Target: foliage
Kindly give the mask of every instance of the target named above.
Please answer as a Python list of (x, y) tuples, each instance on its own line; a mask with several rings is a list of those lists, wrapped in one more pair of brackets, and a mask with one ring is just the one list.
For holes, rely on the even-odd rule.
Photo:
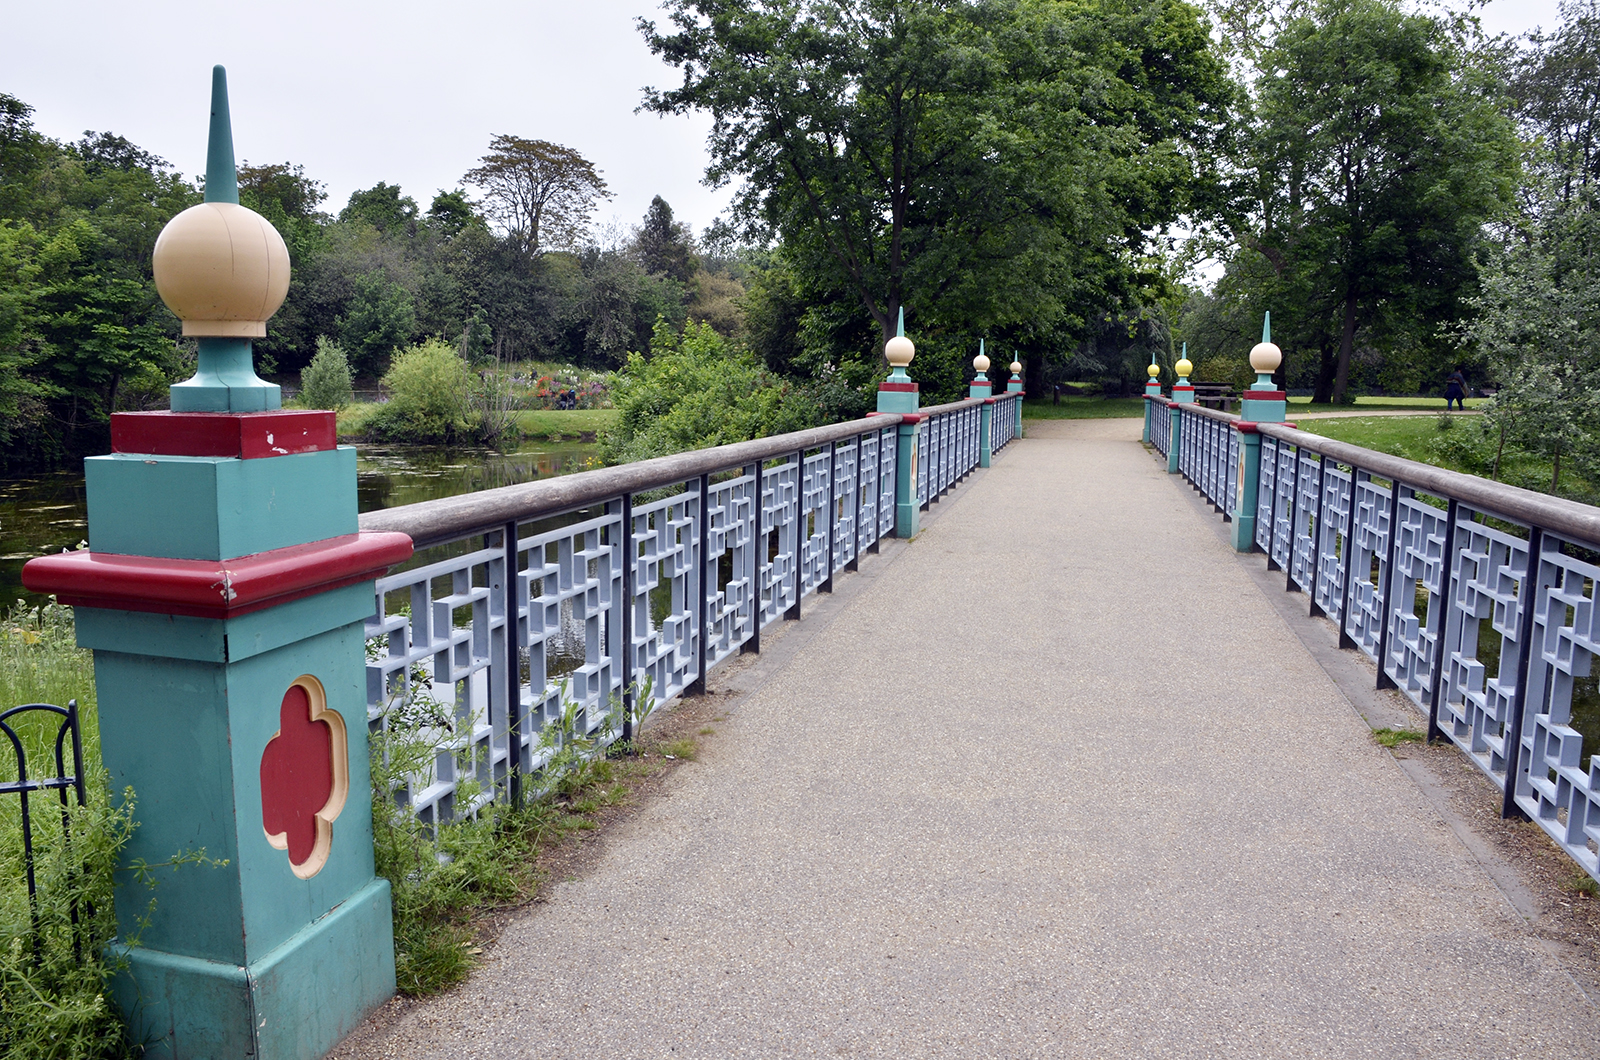
[(1482, 294), (1472, 302), (1479, 313), (1461, 330), (1486, 356), (1499, 388), (1485, 415), (1511, 442), (1552, 461), (1551, 493), (1558, 489), (1564, 457), (1593, 479), (1600, 464), (1600, 328), (1600, 226), (1595, 189), (1584, 189), (1569, 200), (1548, 202), (1543, 216), (1530, 219), (1493, 251), (1484, 269)]
[(710, 183), (740, 182), (733, 209), (734, 228), (757, 243), (777, 232), (805, 312), (816, 363), (877, 358), (903, 307), (920, 349), (961, 352), (951, 365), (969, 361), (981, 335), (1015, 342), (1036, 355), (1071, 343), (1097, 307), (1140, 284), (1148, 235), (1192, 205), (1232, 94), (1195, 9), (1177, 2), (999, 0), (964, 5), (916, 0), (789, 0), (733, 5), (716, 0), (669, 0), (667, 29), (639, 20), (651, 49), (684, 74), (680, 87), (648, 91), (644, 108), (668, 115), (703, 110), (712, 116)]
[[(386, 706), (383, 726), (370, 740), (376, 872), (391, 882), (397, 978), (400, 992), (414, 996), (435, 993), (464, 979), (475, 963), (474, 922), (488, 908), (525, 902), (538, 891), (537, 851), (571, 831), (593, 828), (592, 813), (627, 796), (616, 764), (600, 756), (603, 743), (620, 733), (622, 704), (614, 698), (597, 737), (588, 733), (580, 707), (563, 693), (562, 714), (541, 729), (534, 756), (544, 764), (527, 782), (530, 793), (521, 810), (490, 799), (470, 781), (459, 782), (455, 797), (456, 816), (431, 826), (418, 820), (395, 796), (419, 779), (431, 776), (441, 739), (448, 740), (456, 723), (449, 708), (436, 701), (426, 671), (418, 666)], [(648, 684), (640, 694), (636, 721), (641, 722), (655, 703)], [(368, 642), (369, 655), (383, 651), (382, 642)], [(473, 763), (461, 762), (460, 774), (470, 776)]]
[(318, 336), (317, 351), (310, 364), (300, 375), (300, 403), (306, 408), (336, 410), (342, 409), (353, 400), (350, 365), (342, 347), (323, 336)]
[(620, 413), (618, 425), (607, 433), (604, 444), (607, 462), (619, 463), (787, 432), (815, 425), (820, 417), (815, 403), (789, 383), (775, 379), (747, 349), (724, 339), (707, 324), (689, 324), (680, 336), (663, 322), (656, 326), (649, 356), (632, 353), (623, 369), (616, 374), (613, 400)]
[[(1538, 492), (1551, 492), (1552, 461), (1509, 441), (1501, 446), (1498, 431), (1479, 415), (1455, 415), (1453, 427), (1441, 431), (1437, 414), (1410, 416), (1356, 416), (1296, 420), (1302, 430), (1388, 454), (1468, 474), (1497, 479), (1505, 483)], [(1562, 475), (1556, 495), (1588, 504), (1600, 504), (1600, 483), (1569, 471)]]
[[(91, 653), (75, 646), (71, 609), (53, 603), (30, 609), (20, 602), (0, 620), (0, 710), (30, 702), (79, 703), (88, 784), (86, 806), (72, 809), (68, 831), (70, 843), (63, 841), (60, 817), (52, 797), (34, 798), (32, 819), (41, 928), (39, 957), (35, 958), (19, 831), (19, 803), (15, 795), (0, 797), (0, 973), (0, 1057), (106, 1060), (137, 1055), (105, 990), (112, 968), (104, 951), (117, 932), (112, 900), (113, 874), (119, 852), (134, 827), (132, 797), (111, 806), (99, 754)], [(55, 723), (18, 726), (31, 764), (53, 761)], [(79, 926), (71, 924), (72, 905), (77, 906)], [(125, 886), (122, 901), (135, 899)]]
[(454, 347), (439, 340), (429, 340), (398, 353), (381, 383), (389, 395), (389, 400), (368, 423), (368, 428), (375, 436), (390, 440), (420, 443), (444, 443), (463, 440), (468, 436), (472, 374)]
[(1235, 174), (1225, 212), (1227, 275), (1185, 333), (1198, 357), (1245, 352), (1263, 309), (1273, 310), (1279, 344), (1288, 352), (1281, 377), (1290, 385), (1313, 385), (1319, 402), (1346, 400), (1355, 377), (1400, 393), (1441, 385), (1455, 354), (1447, 326), (1463, 314), (1475, 287), (1474, 256), (1484, 223), (1501, 215), (1510, 204), (1519, 171), (1519, 147), (1506, 114), (1500, 53), (1476, 35), (1476, 21), (1406, 12), (1396, 0), (1320, 0), (1291, 6), (1263, 27), (1250, 78), (1251, 105), (1234, 160)]
[(504, 228), (514, 246), (523, 254), (534, 258), (546, 249), (571, 249), (580, 245), (596, 200), (611, 197), (605, 182), (596, 168), (577, 151), (554, 143), (502, 134), (493, 137), (488, 153), (463, 178), (464, 183), (480, 188), (485, 194), (484, 204), (490, 216)]
[(341, 339), (341, 346), (351, 351), (353, 371), (361, 375), (379, 374), (384, 370), (391, 352), (413, 334), (415, 327), (415, 308), (409, 292), (398, 283), (385, 280), (381, 275), (371, 274), (356, 279), (347, 314), (335, 320)]

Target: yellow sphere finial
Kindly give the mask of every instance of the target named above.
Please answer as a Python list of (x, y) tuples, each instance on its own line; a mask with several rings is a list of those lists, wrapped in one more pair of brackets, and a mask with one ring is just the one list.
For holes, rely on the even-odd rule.
[(1158, 365), (1152, 362), (1147, 368), (1147, 374), (1150, 379), (1156, 379), (1160, 374), (1160, 369)]

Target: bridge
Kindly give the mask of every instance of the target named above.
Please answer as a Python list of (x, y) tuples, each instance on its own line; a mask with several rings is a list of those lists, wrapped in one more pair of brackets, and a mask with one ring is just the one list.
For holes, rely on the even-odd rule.
[[(1447, 760), (1398, 759), (1371, 739), (1372, 726), (1426, 724), (1397, 693), (1377, 693), (1373, 670), (1256, 555), (1238, 555), (1211, 506), (1140, 444), (1138, 421), (1029, 422), (1027, 436), (933, 507), (915, 541), (892, 540), (764, 647), (759, 662), (711, 681), (725, 720), (671, 789), (610, 839), (593, 871), (554, 886), (537, 910), (514, 921), (467, 986), (367, 1027), (336, 1057), (443, 1057), (490, 1050), (512, 1056), (1578, 1056), (1590, 1051), (1599, 1029), (1591, 964), (1551, 938), (1535, 902), (1449, 794), (1464, 787)], [(1467, 797), (1489, 800), (1489, 786), (1469, 777)]]
[[(224, 71), (215, 69), (205, 202), (175, 217), (155, 246), (157, 287), (199, 345), (196, 377), (172, 387), (171, 411), (114, 415), (111, 454), (86, 460), (90, 549), (29, 561), (24, 583), (75, 607), (78, 643), (95, 651), (98, 729), (111, 792), (136, 792), (139, 824), (119, 854), (126, 873), (162, 872), (158, 902), (120, 892), (109, 994), (152, 1057), (555, 1056), (1583, 1056), (1600, 1036), (1593, 941), (1532, 884), (1481, 819), (1527, 818), (1523, 835), (1568, 871), (1600, 879), (1600, 765), (1584, 757), (1600, 708), (1589, 665), (1599, 648), (1600, 510), (1318, 439), (1285, 423), (1276, 347), (1263, 337), (1238, 417), (1195, 406), (1185, 358), (1169, 395), (1151, 377), (1144, 421), (1023, 424), (1019, 363), (998, 394), (981, 349), (966, 399), (922, 407), (905, 334), (889, 340), (876, 414), (845, 423), (357, 516), (353, 450), (338, 446), (333, 412), (281, 409), (278, 387), (254, 377), (251, 344), (288, 290), (288, 253), (276, 230), (238, 202)], [(368, 740), (401, 731), (428, 759), (381, 792), (429, 826), (542, 794), (565, 756), (632, 738), (651, 712), (707, 694), (727, 712), (705, 755), (609, 840), (595, 866), (509, 926), (471, 982), (446, 997), (364, 1023), (396, 990), (390, 882), (375, 875)], [(1375, 726), (1424, 729), (1440, 747), (1392, 754), (1371, 739)], [(54, 777), (18, 777), (10, 792), (84, 789), (64, 768), (62, 727)]]

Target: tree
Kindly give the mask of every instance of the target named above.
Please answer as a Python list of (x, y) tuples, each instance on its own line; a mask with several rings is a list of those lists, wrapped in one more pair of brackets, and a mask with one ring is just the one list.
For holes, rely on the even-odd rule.
[(1093, 0), (1072, 4), (1048, 0), (774, 0), (734, 5), (721, 0), (668, 0), (670, 33), (641, 18), (639, 25), (651, 50), (684, 73), (679, 88), (647, 91), (643, 108), (667, 115), (703, 109), (712, 115), (710, 183), (743, 180), (732, 211), (746, 236), (758, 243), (775, 230), (809, 289), (845, 296), (870, 315), (881, 338), (892, 336), (901, 306), (910, 306), (920, 334), (943, 323), (972, 330), (1008, 328), (1041, 344), (1084, 322), (1081, 311), (1127, 281), (1148, 232), (1176, 218), (1187, 207), (1232, 95), (1196, 10), (1173, 0)]
[(353, 400), (350, 365), (342, 348), (324, 336), (318, 336), (316, 353), (300, 377), (300, 400), (306, 408), (338, 411)]
[(1254, 292), (1283, 324), (1289, 348), (1316, 351), (1315, 401), (1343, 402), (1350, 388), (1352, 356), (1363, 343), (1376, 353), (1405, 351), (1411, 362), (1396, 374), (1410, 387), (1442, 376), (1453, 351), (1445, 327), (1467, 311), (1483, 224), (1510, 206), (1518, 174), (1518, 145), (1507, 117), (1492, 56), (1474, 51), (1469, 25), (1402, 11), (1396, 0), (1322, 0), (1285, 20), (1262, 51), (1233, 234), (1242, 255), (1264, 257), (1272, 275)]
[(689, 227), (684, 223), (675, 221), (671, 207), (658, 194), (653, 199), (636, 236), (635, 245), (642, 266), (647, 273), (660, 273), (679, 283), (687, 285), (694, 273), (696, 264)]
[(372, 188), (354, 192), (347, 205), (338, 216), (339, 222), (365, 221), (386, 234), (403, 235), (412, 230), (416, 224), (418, 213), (417, 203), (409, 196), (402, 196), (400, 186), (380, 182)]
[(501, 134), (492, 138), (488, 154), (482, 157), (479, 165), (465, 174), (462, 181), (485, 192), (484, 205), (490, 217), (504, 229), (515, 247), (525, 255), (534, 258), (547, 249), (571, 249), (581, 242), (597, 199), (612, 197), (598, 170), (576, 150), (552, 143)]
[(337, 320), (341, 346), (352, 354), (352, 369), (361, 375), (376, 375), (384, 370), (389, 356), (394, 349), (411, 338), (415, 325), (415, 308), (409, 293), (401, 285), (385, 280), (382, 275), (366, 274), (357, 279), (347, 313)]
[(1541, 160), (1550, 172), (1558, 175), (1555, 184), (1562, 200), (1570, 200), (1577, 191), (1600, 180), (1600, 0), (1563, 0), (1560, 6), (1562, 22), (1556, 32), (1532, 36), (1529, 49), (1517, 58), (1511, 90), (1518, 105), (1518, 115), (1531, 134), (1543, 141)]
[(1491, 424), (1500, 428), (1502, 439), (1552, 459), (1551, 493), (1558, 489), (1564, 456), (1590, 472), (1600, 463), (1600, 319), (1600, 218), (1593, 190), (1566, 202), (1557, 201), (1542, 217), (1530, 219), (1491, 253), (1484, 269), (1482, 293), (1472, 300), (1478, 315), (1462, 328), (1463, 337), (1475, 343), (1487, 356), (1499, 389), (1486, 413)]
[(803, 429), (815, 425), (819, 417), (815, 405), (798, 389), (772, 377), (749, 350), (730, 344), (707, 325), (687, 324), (681, 336), (664, 323), (656, 325), (649, 358), (632, 353), (613, 384), (613, 400), (620, 413), (617, 425), (605, 437), (607, 462), (618, 463)]
[(428, 222), (447, 237), (455, 237), (471, 224), (481, 224), (474, 207), (463, 191), (457, 190), (449, 192), (440, 191), (431, 202), (427, 217)]
[(369, 427), (377, 436), (393, 440), (423, 444), (457, 441), (467, 438), (470, 428), (472, 374), (452, 345), (437, 339), (432, 339), (398, 352), (381, 382), (391, 396), (369, 423)]

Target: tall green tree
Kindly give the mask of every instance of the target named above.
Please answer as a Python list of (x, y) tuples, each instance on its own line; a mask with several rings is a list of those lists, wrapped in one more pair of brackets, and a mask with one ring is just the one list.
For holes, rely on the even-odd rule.
[(1452, 348), (1447, 326), (1466, 312), (1477, 281), (1473, 253), (1481, 245), (1483, 224), (1509, 208), (1519, 174), (1519, 144), (1505, 111), (1501, 70), (1490, 52), (1474, 49), (1470, 23), (1405, 12), (1396, 0), (1322, 0), (1284, 21), (1261, 51), (1232, 234), (1243, 255), (1259, 255), (1271, 266), (1271, 280), (1256, 290), (1295, 349), (1315, 351), (1315, 400), (1341, 402), (1349, 392), (1353, 354), (1362, 342), (1377, 353), (1411, 358), (1403, 374), (1412, 387), (1443, 378)]
[(1086, 323), (1084, 311), (1130, 280), (1148, 233), (1188, 210), (1233, 94), (1196, 10), (1175, 0), (758, 0), (667, 0), (668, 29), (641, 18), (639, 26), (651, 50), (684, 73), (678, 88), (647, 90), (643, 108), (666, 115), (705, 110), (712, 118), (710, 182), (741, 181), (732, 212), (744, 235), (759, 243), (775, 232), (811, 294), (846, 299), (873, 321), (880, 342), (892, 334), (903, 306), (919, 328), (1008, 329), (1042, 344)]
[(483, 208), (503, 228), (514, 247), (533, 258), (548, 249), (573, 249), (582, 242), (596, 201), (612, 196), (599, 170), (576, 150), (550, 142), (500, 134), (492, 138), (488, 153), (463, 178), (463, 182), (484, 191)]

